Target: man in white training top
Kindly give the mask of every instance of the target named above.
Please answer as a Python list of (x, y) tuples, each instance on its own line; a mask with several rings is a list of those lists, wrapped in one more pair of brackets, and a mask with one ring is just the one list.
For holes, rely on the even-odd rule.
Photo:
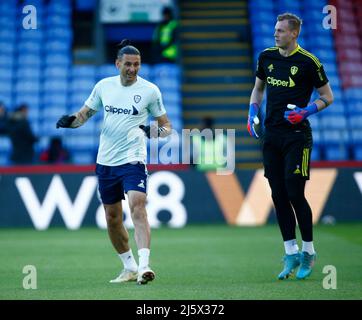
[[(171, 125), (166, 114), (160, 91), (157, 86), (142, 78), (137, 75), (141, 65), (141, 59), (139, 50), (130, 44), (129, 40), (123, 40), (120, 45), (115, 63), (120, 75), (103, 79), (96, 84), (91, 94), (80, 111), (72, 115), (64, 115), (57, 121), (57, 128), (76, 128), (82, 125), (99, 110), (104, 110), (104, 118), (97, 158), (96, 171), (98, 178), (100, 195), (105, 209), (109, 237), (123, 264), (124, 268), (118, 277), (109, 282), (118, 283), (137, 280), (137, 284), (146, 284), (155, 278), (155, 274), (149, 266), (150, 244), (150, 228), (145, 207), (146, 203), (147, 180), (145, 135), (149, 138), (153, 136), (165, 137), (171, 133)], [(138, 267), (128, 243), (129, 235), (123, 224), (122, 207), (122, 199), (126, 199), (123, 193), (127, 193), (131, 216), (135, 229), (135, 240), (138, 248), (139, 262)], [(153, 128), (145, 124), (150, 113), (157, 121), (159, 127)]]

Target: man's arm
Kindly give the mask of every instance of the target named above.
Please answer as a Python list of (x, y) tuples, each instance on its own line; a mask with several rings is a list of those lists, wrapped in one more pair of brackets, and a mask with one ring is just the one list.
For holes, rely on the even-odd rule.
[(317, 89), (317, 91), (319, 94), (319, 98), (317, 98), (314, 102), (317, 106), (318, 107), (318, 111), (320, 111), (324, 109), (328, 106), (333, 103), (334, 99), (332, 91), (330, 86), (329, 83), (328, 83)]
[(158, 124), (159, 131), (160, 133), (159, 137), (164, 137), (168, 136), (171, 132), (171, 124), (166, 114), (163, 115), (155, 118)]
[(73, 114), (76, 117), (71, 124), (70, 128), (77, 128), (81, 126), (98, 111), (92, 109), (85, 105), (79, 110), (79, 111)]
[(88, 119), (94, 115), (97, 111), (92, 109), (85, 105), (79, 110), (79, 111), (69, 116), (70, 115), (63, 115), (57, 122), (56, 127), (59, 128), (77, 128), (84, 124)]
[(250, 99), (250, 105), (254, 103), (255, 103), (259, 106), (261, 105), (263, 97), (265, 86), (265, 82), (259, 78), (257, 76), (256, 78), (253, 90), (252, 91)]
[(258, 124), (259, 123), (259, 119), (257, 117), (263, 97), (265, 87), (265, 83), (264, 80), (263, 80), (258, 77), (256, 77), (255, 84), (250, 98), (250, 102), (248, 118), (247, 129), (251, 137), (260, 138), (255, 130), (254, 124)]
[(171, 124), (166, 114), (163, 115), (155, 118), (157, 122), (157, 128), (154, 126), (146, 126), (142, 125), (138, 127), (143, 130), (148, 138), (153, 137), (165, 137), (171, 134)]

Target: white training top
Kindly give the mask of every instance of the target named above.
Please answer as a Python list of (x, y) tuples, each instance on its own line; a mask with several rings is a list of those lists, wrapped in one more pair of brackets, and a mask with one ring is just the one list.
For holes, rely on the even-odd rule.
[(158, 117), (166, 113), (162, 100), (161, 93), (157, 86), (146, 80), (138, 76), (136, 82), (129, 86), (122, 86), (119, 74), (118, 76), (110, 77), (103, 79), (96, 84), (89, 98), (85, 101), (85, 105), (92, 109), (97, 111), (103, 108), (104, 112), (104, 116), (97, 158), (97, 163), (102, 165), (115, 166), (135, 161), (146, 162), (146, 158), (147, 152), (144, 132), (138, 127), (141, 125), (146, 125), (149, 113), (154, 117)]

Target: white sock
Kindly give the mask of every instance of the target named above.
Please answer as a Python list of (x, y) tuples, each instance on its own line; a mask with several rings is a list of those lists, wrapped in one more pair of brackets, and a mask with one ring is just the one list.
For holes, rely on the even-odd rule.
[(314, 248), (313, 241), (309, 242), (302, 241), (302, 251), (305, 252), (306, 252), (311, 255), (315, 254), (315, 252)]
[(131, 249), (130, 250), (121, 254), (118, 254), (118, 255), (123, 263), (125, 269), (132, 271), (137, 271), (138, 268)]
[(139, 269), (141, 269), (147, 267), (148, 267), (149, 263), (150, 249), (146, 248), (143, 248), (138, 250), (139, 260)]
[(284, 245), (286, 254), (289, 255), (297, 254), (299, 250), (296, 240), (297, 239), (291, 239), (293, 240), (284, 241)]

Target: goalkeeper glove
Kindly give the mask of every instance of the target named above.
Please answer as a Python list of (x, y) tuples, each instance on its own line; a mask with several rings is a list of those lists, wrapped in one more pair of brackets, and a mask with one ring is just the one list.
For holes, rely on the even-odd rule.
[(259, 109), (259, 107), (257, 103), (252, 103), (251, 105), (250, 103), (248, 119), (247, 129), (250, 135), (250, 136), (254, 137), (258, 139), (259, 137), (255, 130), (255, 124), (259, 124), (259, 120), (257, 116)]
[(70, 127), (72, 123), (76, 118), (76, 116), (72, 115), (73, 116), (64, 115), (57, 121), (56, 126), (56, 128), (70, 128)]
[(297, 124), (301, 122), (305, 119), (312, 114), (316, 113), (319, 111), (317, 105), (313, 103), (304, 108), (300, 108), (296, 106), (292, 111), (285, 111), (284, 116), (284, 118), (292, 124)]

